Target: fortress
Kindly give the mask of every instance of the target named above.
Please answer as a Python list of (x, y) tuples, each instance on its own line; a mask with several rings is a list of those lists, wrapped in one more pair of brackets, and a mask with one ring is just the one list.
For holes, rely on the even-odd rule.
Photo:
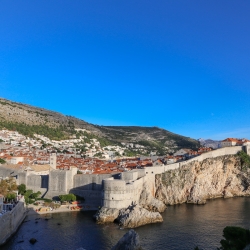
[(162, 165), (133, 170), (116, 174), (77, 174), (77, 168), (73, 167), (69, 170), (55, 170), (55, 154), (52, 158), (52, 169), (48, 175), (38, 175), (32, 174), (32, 171), (19, 171), (6, 168), (2, 166), (0, 168), (0, 177), (16, 176), (18, 184), (26, 184), (27, 189), (31, 189), (35, 192), (40, 191), (45, 198), (52, 198), (61, 194), (73, 193), (85, 198), (85, 202), (89, 207), (90, 209), (95, 210), (99, 207), (102, 206), (109, 208), (118, 208), (118, 209), (127, 207), (133, 203), (138, 203), (142, 190), (146, 187), (155, 197), (155, 175), (163, 173), (169, 170), (181, 168), (183, 166), (194, 161), (202, 161), (208, 158), (212, 158), (227, 155), (233, 155), (242, 150), (243, 150), (250, 156), (250, 145), (245, 146), (240, 146), (226, 147), (205, 153), (199, 156), (186, 161), (176, 163), (168, 165)]

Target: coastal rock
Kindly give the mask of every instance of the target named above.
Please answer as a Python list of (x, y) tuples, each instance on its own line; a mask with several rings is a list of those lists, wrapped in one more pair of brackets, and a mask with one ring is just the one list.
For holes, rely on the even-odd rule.
[(117, 218), (119, 214), (119, 210), (114, 208), (110, 208), (102, 207), (99, 211), (98, 210), (94, 216), (94, 218), (98, 224), (108, 223), (110, 222), (114, 222), (116, 218)]
[(138, 234), (132, 229), (130, 231), (125, 234), (111, 250), (142, 250), (142, 247), (141, 247)]
[(183, 203), (205, 204), (206, 200), (220, 197), (227, 198), (237, 196), (250, 196), (250, 175), (249, 170), (244, 170), (241, 165), (240, 158), (236, 155), (227, 155), (214, 158), (205, 159), (202, 162), (194, 161), (179, 168), (180, 169), (170, 170), (162, 174), (156, 175), (156, 197), (167, 205), (171, 205)]
[(31, 238), (29, 241), (31, 244), (35, 244), (37, 241), (35, 238)]
[(166, 205), (161, 201), (153, 197), (151, 193), (149, 191), (145, 183), (143, 189), (143, 190), (140, 196), (139, 202), (140, 206), (141, 206), (146, 209), (150, 211), (157, 212), (164, 212), (166, 208)]
[(132, 205), (125, 209), (121, 209), (118, 216), (117, 220), (120, 226), (126, 228), (133, 228), (152, 223), (162, 222), (164, 220), (159, 212), (151, 212), (142, 207), (138, 205)]

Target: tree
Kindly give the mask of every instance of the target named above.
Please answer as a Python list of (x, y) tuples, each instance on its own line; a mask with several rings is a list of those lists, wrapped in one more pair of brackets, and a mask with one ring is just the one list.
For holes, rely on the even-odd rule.
[(4, 159), (0, 158), (0, 164), (5, 164), (6, 162)]
[(0, 183), (0, 194), (3, 194), (1, 195), (6, 196), (8, 192), (8, 184), (6, 180), (1, 180)]
[(8, 200), (14, 200), (16, 198), (16, 194), (14, 193), (9, 193), (4, 197)]
[(33, 192), (33, 190), (26, 190), (25, 194), (24, 195), (25, 201), (26, 203), (30, 203), (30, 196)]
[(238, 227), (237, 227), (227, 226), (229, 227), (225, 227), (223, 231), (223, 237), (226, 239), (223, 239), (220, 241), (221, 245), (220, 249), (223, 250), (241, 250), (245, 248), (250, 242), (250, 230)]
[(241, 151), (236, 154), (240, 157), (242, 168), (242, 170), (247, 170), (247, 168), (250, 168), (250, 156), (246, 153), (243, 151)]
[(39, 191), (35, 193), (32, 193), (29, 197), (29, 198), (37, 200), (35, 199), (37, 199), (40, 194), (41, 196), (41, 192)]
[(24, 195), (26, 191), (26, 185), (24, 184), (20, 184), (18, 187), (18, 193), (22, 195)]
[(12, 192), (17, 190), (17, 186), (14, 178), (8, 178), (10, 179), (2, 180), (0, 182), (0, 193), (5, 196), (9, 193), (14, 193)]

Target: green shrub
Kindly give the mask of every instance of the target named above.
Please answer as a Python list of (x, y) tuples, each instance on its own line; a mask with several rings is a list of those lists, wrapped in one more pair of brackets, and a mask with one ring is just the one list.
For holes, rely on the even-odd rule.
[(76, 201), (76, 196), (73, 194), (68, 194), (64, 195), (59, 195), (60, 200), (61, 202), (68, 201)]
[(250, 232), (248, 229), (244, 229), (244, 228), (228, 226), (229, 227), (225, 227), (223, 231), (223, 237), (226, 239), (223, 239), (220, 241), (221, 245), (220, 249), (223, 250), (241, 250), (245, 248), (250, 242)]
[(51, 199), (43, 198), (37, 198), (37, 202), (39, 200), (45, 201), (43, 202), (48, 202), (49, 203), (53, 201)]
[(248, 170), (246, 169), (250, 168), (250, 156), (246, 153), (243, 151), (238, 152), (237, 154), (240, 158), (241, 162), (242, 170)]
[(40, 194), (41, 196), (41, 192), (39, 190), (38, 192), (34, 193), (33, 192), (30, 196), (30, 198), (34, 199), (37, 199)]
[(6, 162), (4, 159), (0, 158), (0, 164), (5, 164)]
[(22, 195), (24, 195), (26, 191), (26, 185), (24, 184), (20, 184), (18, 187), (18, 193)]
[(14, 193), (9, 193), (4, 197), (8, 200), (14, 200), (16, 198), (16, 194)]

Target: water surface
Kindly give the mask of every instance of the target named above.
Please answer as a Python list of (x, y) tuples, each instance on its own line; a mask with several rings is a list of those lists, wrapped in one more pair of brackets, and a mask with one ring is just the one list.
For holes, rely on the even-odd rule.
[[(223, 228), (227, 226), (238, 226), (246, 228), (250, 228), (250, 197), (238, 197), (240, 198), (223, 199), (219, 199), (208, 201), (206, 205), (199, 206), (191, 204), (186, 204), (170, 206), (162, 215), (165, 222), (143, 226), (136, 229), (143, 247), (147, 250), (165, 249), (176, 250), (184, 250), (189, 249), (193, 250), (196, 245), (205, 250), (211, 249), (215, 249), (220, 246)], [(21, 226), (18, 231), (8, 243), (0, 248), (4, 250), (37, 250), (54, 250), (75, 250), (81, 247), (87, 250), (106, 250), (111, 248), (129, 229), (120, 229), (117, 224), (97, 225), (92, 218), (93, 212), (69, 212), (49, 215), (30, 215), (26, 217), (25, 222)], [(33, 245), (29, 244), (29, 239), (33, 237), (39, 240)]]

